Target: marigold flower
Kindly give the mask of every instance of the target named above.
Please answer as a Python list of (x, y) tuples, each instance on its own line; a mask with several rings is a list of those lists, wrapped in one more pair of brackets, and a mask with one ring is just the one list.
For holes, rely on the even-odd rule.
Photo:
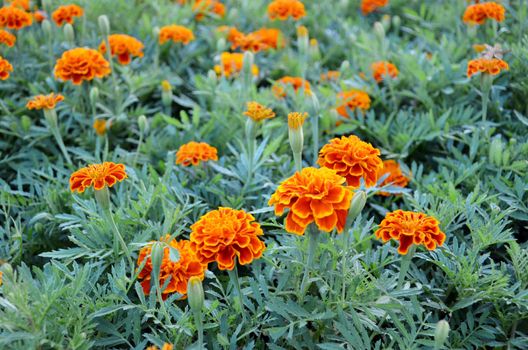
[(266, 49), (272, 48), (277, 49), (284, 46), (285, 43), (283, 39), (282, 33), (279, 29), (271, 28), (262, 28), (252, 33), (252, 34), (258, 37), (261, 42), (266, 46)]
[(297, 0), (273, 0), (268, 6), (268, 15), (271, 20), (286, 20), (291, 17), (295, 20), (298, 20), (306, 15), (304, 5), (301, 1)]
[(176, 43), (180, 42), (186, 45), (195, 39), (193, 32), (189, 29), (183, 26), (179, 25), (169, 25), (161, 28), (159, 34), (159, 44), (163, 44), (168, 41), (171, 40)]
[(308, 115), (307, 113), (293, 112), (292, 112), (288, 114), (288, 126), (289, 128), (294, 130), (298, 129), (302, 127)]
[(55, 74), (55, 77), (64, 81), (71, 80), (73, 84), (77, 85), (81, 84), (84, 80), (90, 81), (96, 77), (101, 78), (111, 73), (110, 65), (97, 50), (86, 48), (76, 48), (64, 52), (61, 58), (57, 62), (54, 70)]
[(48, 18), (48, 16), (46, 12), (41, 10), (37, 10), (32, 13), (33, 17), (36, 22), (40, 23), (46, 19)]
[(297, 36), (300, 37), (307, 37), (309, 34), (309, 32), (306, 26), (301, 25), (299, 26), (298, 26), (296, 30), (297, 32)]
[(463, 16), (463, 22), (473, 25), (480, 25), (485, 23), (487, 19), (492, 19), (498, 22), (502, 22), (505, 18), (505, 10), (504, 6), (498, 3), (494, 2), (487, 2), (483, 3), (478, 3), (469, 5), (466, 9)]
[(278, 98), (282, 98), (286, 97), (286, 86), (292, 86), (295, 92), (302, 88), (307, 95), (311, 95), (311, 87), (308, 81), (298, 77), (286, 76), (276, 81), (272, 87), (272, 91), (274, 95)]
[[(167, 287), (162, 292), (162, 294), (168, 294), (176, 292), (184, 296), (187, 294), (187, 284), (190, 277), (195, 276), (203, 280), (205, 270), (207, 269), (207, 265), (201, 262), (199, 257), (191, 246), (191, 242), (187, 240), (179, 240), (171, 239), (171, 235), (167, 235), (159, 240), (169, 246), (164, 246), (160, 270), (159, 281), (161, 288), (170, 277)], [(140, 250), (137, 262), (139, 267), (145, 260), (145, 265), (139, 273), (138, 277), (143, 288), (144, 294), (149, 295), (151, 288), (151, 275), (153, 267), (151, 258), (152, 246), (156, 241), (151, 241), (150, 244), (144, 247)], [(170, 252), (171, 248), (176, 249), (179, 254), (179, 260), (175, 262), (172, 261)]]
[(217, 162), (218, 158), (216, 148), (207, 144), (208, 143), (200, 142), (200, 143), (192, 141), (188, 143), (181, 146), (177, 152), (176, 157), (176, 164), (182, 164), (183, 166), (187, 166), (191, 165), (196, 166), (200, 164), (200, 162), (204, 162), (212, 160)]
[(67, 5), (59, 6), (52, 14), (52, 18), (57, 25), (61, 26), (66, 23), (73, 24), (74, 22), (74, 17), (80, 17), (84, 15), (84, 11), (80, 6), (73, 4), (69, 4), (71, 5)]
[(485, 51), (486, 49), (486, 45), (484, 44), (474, 44), (473, 47), (474, 51), (478, 53), (481, 53)]
[(168, 92), (172, 91), (172, 87), (169, 81), (168, 80), (164, 80), (161, 82), (162, 90), (162, 91), (167, 92)]
[(0, 27), (6, 27), (10, 29), (14, 29), (19, 30), (23, 28), (32, 24), (32, 16), (28, 13), (21, 9), (17, 7), (9, 6), (5, 6), (0, 9)]
[(446, 238), (445, 233), (440, 230), (439, 223), (436, 219), (425, 214), (408, 211), (397, 210), (387, 214), (379, 226), (375, 233), (376, 237), (384, 242), (386, 242), (392, 239), (399, 241), (398, 253), (405, 255), (413, 244), (425, 246), (429, 250), (433, 250), (438, 246), (442, 246)]
[(217, 0), (195, 0), (192, 9), (196, 13), (195, 17), (197, 21), (201, 21), (207, 15), (215, 15), (221, 18), (225, 16), (226, 9), (224, 4)]
[(325, 73), (322, 73), (320, 76), (320, 80), (323, 82), (336, 81), (338, 80), (340, 76), (340, 72), (338, 71), (329, 71)]
[(234, 50), (239, 48), (243, 51), (248, 51), (257, 52), (273, 48), (276, 49), (284, 44), (281, 39), (281, 32), (277, 29), (262, 28), (254, 32), (247, 34), (247, 35), (239, 31), (235, 27), (228, 30), (227, 39), (231, 44), (231, 48)]
[(286, 231), (294, 234), (303, 235), (307, 227), (314, 222), (321, 231), (330, 232), (336, 227), (339, 233), (343, 230), (353, 194), (352, 189), (345, 185), (346, 178), (340, 176), (333, 170), (325, 168), (318, 169), (310, 167), (303, 169), (281, 183), (267, 204), (275, 206), (275, 215), (279, 216), (283, 215), (285, 208), (289, 209), (285, 222)]
[(338, 98), (341, 100), (340, 104), (336, 109), (338, 113), (345, 118), (349, 118), (348, 110), (352, 111), (356, 109), (360, 109), (361, 111), (365, 111), (369, 109), (371, 102), (370, 98), (367, 93), (359, 90), (350, 90), (338, 94)]
[[(403, 188), (407, 186), (409, 179), (402, 171), (397, 161), (391, 160), (383, 161), (383, 166), (378, 172), (378, 178), (382, 178), (384, 176), (388, 175), (381, 184), (381, 186), (389, 185), (397, 187), (401, 187)], [(383, 196), (389, 196), (390, 193), (382, 191), (378, 193)]]
[(36, 109), (37, 110), (46, 109), (50, 110), (55, 108), (56, 104), (64, 100), (64, 95), (52, 93), (48, 95), (38, 95), (33, 97), (25, 106), (30, 110)]
[(93, 186), (95, 190), (102, 190), (105, 186), (112, 187), (116, 182), (120, 182), (128, 177), (125, 170), (125, 166), (122, 164), (118, 164), (111, 162), (105, 162), (101, 164), (93, 164), (78, 170), (72, 174), (69, 181), (70, 185), (70, 190), (73, 192), (83, 193), (85, 189)]
[[(173, 345), (169, 343), (164, 343), (164, 344), (161, 350), (173, 350)], [(153, 345), (148, 347), (144, 350), (159, 350), (159, 348), (157, 346)]]
[[(214, 68), (215, 72), (219, 75), (223, 75), (227, 77), (237, 76), (241, 71), (243, 67), (243, 62), (244, 54), (240, 53), (235, 53), (223, 52), (220, 57), (221, 65), (215, 65)], [(252, 75), (257, 76), (259, 71), (258, 67), (256, 65), (252, 65)]]
[(471, 60), (468, 62), (467, 69), (467, 74), (468, 78), (480, 72), (486, 74), (494, 75), (498, 75), (502, 70), (509, 70), (509, 66), (506, 62), (501, 59), (495, 58), (490, 58), (492, 59), (482, 57), (477, 59)]
[(232, 270), (235, 266), (235, 256), (241, 265), (246, 265), (261, 257), (263, 252), (266, 248), (264, 243), (258, 237), (264, 235), (259, 223), (255, 222), (255, 218), (242, 210), (221, 207), (217, 210), (211, 211), (200, 218), (196, 223), (191, 226), (191, 232), (190, 237), (191, 245), (203, 263), (217, 262), (219, 269), (224, 270)]
[(259, 122), (266, 119), (270, 119), (275, 117), (275, 114), (271, 108), (268, 108), (256, 102), (252, 101), (247, 103), (247, 111), (244, 112), (244, 116), (245, 115), (250, 118), (256, 122)]
[(97, 135), (102, 136), (106, 133), (107, 129), (107, 121), (103, 119), (96, 119), (93, 124), (93, 127)]
[(29, 11), (30, 7), (30, 5), (29, 0), (7, 0), (5, 1), (8, 5), (9, 3), (9, 6), (16, 7)]
[(10, 74), (13, 70), (13, 68), (9, 61), (0, 56), (0, 80), (5, 80), (9, 78)]
[(373, 75), (373, 77), (375, 81), (380, 82), (384, 80), (385, 76), (388, 76), (392, 78), (396, 78), (398, 76), (399, 72), (395, 65), (389, 62), (381, 61), (372, 64), (371, 67)]
[(361, 10), (364, 16), (376, 10), (381, 7), (383, 7), (387, 5), (389, 1), (387, 0), (362, 0), (361, 5)]
[[(143, 50), (144, 46), (142, 42), (131, 36), (123, 34), (113, 34), (109, 36), (109, 42), (111, 49), (111, 56), (117, 56), (119, 63), (126, 65), (130, 64), (131, 60), (131, 56), (138, 57), (144, 57)], [(99, 45), (99, 50), (102, 54), (106, 53), (106, 42), (104, 41)]]
[(0, 44), (3, 44), (9, 47), (13, 47), (16, 41), (16, 36), (5, 30), (1, 29), (0, 30)]
[(360, 179), (363, 178), (367, 187), (375, 186), (378, 178), (378, 173), (383, 166), (380, 156), (380, 150), (374, 147), (369, 143), (363, 141), (354, 135), (348, 137), (344, 136), (330, 140), (320, 151), (317, 163), (321, 166), (335, 170), (338, 175), (345, 177), (348, 185), (356, 188), (360, 186)]

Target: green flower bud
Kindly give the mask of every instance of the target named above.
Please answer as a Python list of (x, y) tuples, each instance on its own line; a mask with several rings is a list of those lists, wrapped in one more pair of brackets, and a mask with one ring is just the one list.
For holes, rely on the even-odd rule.
[(98, 19), (99, 28), (103, 36), (105, 37), (109, 36), (110, 32), (110, 25), (108, 17), (105, 15), (100, 15)]
[(350, 208), (349, 208), (347, 220), (351, 220), (351, 222), (357, 218), (365, 206), (366, 204), (367, 196), (365, 192), (363, 191), (357, 191), (352, 198)]
[(30, 118), (26, 115), (23, 115), (21, 118), (21, 124), (23, 131), (27, 133), (28, 132), (30, 128), (32, 123)]
[(374, 31), (376, 35), (381, 42), (383, 42), (385, 38), (385, 30), (381, 22), (375, 22), (374, 25)]
[(45, 19), (42, 22), (41, 27), (46, 36), (49, 38), (52, 36), (52, 30), (51, 23), (49, 20)]
[(289, 138), (291, 148), (294, 154), (302, 154), (304, 140), (303, 131), (302, 127), (307, 116), (307, 113), (291, 112), (288, 116)]
[(216, 83), (218, 78), (216, 72), (212, 70), (209, 70), (207, 73), (207, 79), (212, 83)]
[(6, 262), (0, 265), (0, 272), (2, 272), (5, 278), (5, 276), (11, 278), (13, 277), (13, 270), (12, 265)]
[(344, 60), (341, 65), (340, 67), (340, 71), (342, 72), (346, 71), (350, 68), (350, 64), (348, 60)]
[(160, 267), (161, 266), (164, 254), (164, 243), (160, 242), (156, 242), (152, 244), (151, 255), (151, 264), (152, 262), (153, 271), (157, 272), (156, 278), (157, 277), (159, 277), (159, 273)]
[(392, 20), (392, 24), (393, 26), (395, 31), (398, 31), (400, 27), (401, 23), (401, 19), (400, 17), (396, 15), (397, 16), (393, 16)]
[(489, 150), (489, 159), (491, 163), (497, 166), (501, 166), (502, 164), (502, 155), (504, 148), (501, 137), (499, 136), (494, 138), (493, 137)]
[(99, 89), (96, 87), (92, 87), (90, 91), (89, 98), (90, 96), (90, 101), (93, 106), (95, 106), (99, 100)]
[(148, 132), (148, 126), (149, 128), (148, 121), (145, 115), (140, 115), (138, 118), (138, 126), (141, 133), (143, 134), (147, 132)]
[(220, 38), (217, 42), (216, 48), (217, 52), (224, 52), (226, 49), (226, 40), (224, 38)]
[(435, 347), (437, 348), (441, 348), (444, 344), (448, 337), (450, 329), (449, 323), (445, 320), (441, 320), (437, 323), (434, 335), (435, 343)]
[(386, 33), (390, 28), (391, 22), (391, 18), (390, 15), (384, 15), (381, 22)]
[(254, 66), (254, 54), (250, 51), (246, 51), (245, 53), (244, 51), (242, 72), (244, 79), (246, 83), (252, 82), (251, 81), (253, 77), (252, 67)]
[(204, 303), (204, 292), (202, 282), (199, 277), (193, 276), (189, 279), (187, 289), (188, 303), (190, 307), (193, 312), (199, 312), (202, 310)]
[(67, 22), (64, 26), (63, 30), (66, 41), (72, 46), (74, 46), (75, 42), (75, 36), (74, 29), (72, 25), (68, 23)]

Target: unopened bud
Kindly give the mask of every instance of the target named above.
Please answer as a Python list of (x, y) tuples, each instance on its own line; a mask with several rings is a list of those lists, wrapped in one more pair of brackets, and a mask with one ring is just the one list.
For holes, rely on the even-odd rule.
[(400, 27), (401, 23), (401, 19), (400, 17), (396, 15), (397, 16), (393, 16), (392, 20), (392, 24), (393, 26), (395, 31), (398, 31)]
[(449, 335), (450, 327), (448, 322), (444, 320), (441, 320), (437, 323), (434, 335), (435, 343), (435, 347), (438, 349), (442, 347), (447, 339)]
[(192, 311), (196, 312), (200, 312), (202, 310), (204, 303), (204, 292), (202, 282), (200, 278), (196, 276), (192, 276), (188, 282), (187, 289), (188, 303)]
[(384, 41), (385, 37), (385, 30), (382, 23), (380, 22), (375, 22), (374, 25), (374, 31), (376, 35), (380, 41)]
[(148, 130), (148, 121), (145, 115), (140, 115), (138, 118), (138, 125), (139, 129), (142, 134), (147, 132)]
[(165, 80), (161, 82), (162, 90), (162, 102), (165, 107), (168, 107), (172, 105), (173, 95), (172, 87), (170, 83), (166, 80)]
[(105, 15), (100, 15), (98, 19), (99, 28), (103, 36), (105, 37), (109, 36), (110, 32), (110, 25), (108, 17)]
[(350, 62), (348, 60), (344, 60), (341, 65), (340, 67), (340, 71), (343, 72), (347, 71), (350, 67)]
[(288, 116), (289, 138), (290, 145), (292, 150), (294, 154), (298, 154), (302, 153), (303, 146), (304, 140), (303, 129), (302, 127), (306, 118), (307, 118), (307, 113), (291, 112)]
[(244, 77), (245, 80), (251, 81), (253, 75), (254, 59), (254, 54), (250, 51), (245, 51), (243, 57), (243, 66), (242, 70)]
[(156, 26), (152, 29), (153, 37), (155, 38), (159, 38), (160, 28)]
[(207, 77), (210, 82), (212, 83), (216, 83), (218, 78), (217, 73), (213, 70), (209, 70), (207, 73)]
[(41, 24), (42, 29), (45, 34), (47, 37), (51, 37), (52, 33), (52, 30), (51, 23), (48, 19), (44, 19)]
[(160, 266), (161, 266), (164, 254), (164, 243), (160, 242), (155, 242), (152, 244), (151, 251), (151, 261), (153, 269), (158, 271), (159, 273)]
[(489, 158), (491, 163), (497, 166), (501, 166), (502, 164), (502, 159), (504, 148), (504, 146), (502, 140), (500, 136), (493, 138), (489, 149)]
[(23, 115), (21, 118), (21, 124), (23, 131), (27, 133), (29, 130), (31, 126), (31, 120), (27, 115)]
[(391, 18), (389, 14), (388, 16), (387, 14), (383, 16), (381, 22), (386, 33), (390, 28), (391, 22)]
[(217, 52), (224, 52), (226, 49), (226, 40), (224, 38), (221, 38), (217, 41), (216, 50), (217, 48)]
[(352, 221), (356, 219), (362, 211), (365, 206), (367, 198), (365, 191), (357, 191), (352, 198), (350, 208), (349, 208), (347, 220), (351, 220)]
[(4, 276), (8, 276), (10, 278), (14, 277), (13, 276), (13, 270), (12, 265), (6, 262), (1, 265), (0, 266), (0, 272), (2, 272)]
[(89, 94), (91, 104), (94, 106), (96, 105), (99, 100), (99, 89), (96, 87), (92, 87)]
[(309, 43), (308, 29), (307, 28), (303, 26), (299, 26), (297, 29), (297, 44), (300, 55), (305, 55), (308, 53)]
[(75, 35), (73, 26), (69, 23), (66, 23), (64, 26), (63, 30), (66, 41), (72, 46), (74, 46), (75, 40)]

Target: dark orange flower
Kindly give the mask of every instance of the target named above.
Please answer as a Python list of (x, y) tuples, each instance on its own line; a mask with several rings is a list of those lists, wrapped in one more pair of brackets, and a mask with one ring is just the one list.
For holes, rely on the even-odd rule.
[(379, 226), (375, 233), (376, 237), (384, 242), (386, 242), (392, 239), (399, 241), (398, 253), (405, 255), (413, 244), (425, 246), (429, 250), (433, 250), (438, 246), (442, 246), (446, 238), (445, 233), (440, 230), (439, 223), (436, 219), (425, 214), (408, 211), (397, 210), (387, 214)]
[[(162, 294), (168, 294), (176, 292), (184, 296), (187, 294), (187, 284), (190, 277), (195, 276), (203, 280), (205, 271), (207, 269), (207, 265), (201, 262), (199, 257), (191, 246), (191, 242), (187, 240), (175, 241), (169, 234), (164, 237), (160, 238), (160, 241), (167, 245), (163, 247), (163, 255), (161, 263), (159, 279), (160, 287), (163, 287), (170, 277), (167, 287), (162, 292)], [(140, 250), (137, 262), (139, 267), (144, 260), (145, 264), (139, 273), (138, 278), (141, 282), (144, 293), (148, 295), (151, 289), (151, 275), (153, 267), (151, 258), (152, 246), (156, 241), (152, 241)], [(177, 250), (179, 254), (179, 260), (175, 262), (172, 261), (170, 252), (171, 248)]]
[(320, 76), (320, 80), (323, 82), (337, 81), (338, 80), (340, 76), (340, 72), (338, 71), (329, 71), (325, 73), (322, 73)]
[[(111, 49), (111, 56), (117, 56), (119, 63), (124, 65), (128, 65), (131, 61), (131, 56), (138, 57), (144, 57), (143, 50), (144, 46), (140, 41), (133, 37), (128, 35), (122, 34), (113, 34), (109, 36), (109, 42)], [(104, 54), (106, 51), (106, 43), (104, 40), (99, 47), (99, 51)]]
[(351, 90), (337, 94), (340, 101), (340, 105), (336, 109), (338, 113), (345, 118), (349, 118), (348, 112), (356, 109), (360, 109), (361, 111), (365, 111), (369, 109), (371, 102), (370, 98), (367, 93), (359, 90)]
[(19, 30), (23, 28), (32, 24), (32, 16), (28, 13), (21, 9), (17, 7), (9, 6), (4, 7), (0, 8), (0, 27), (6, 27), (10, 29), (14, 29)]
[(214, 15), (220, 17), (224, 17), (226, 9), (224, 4), (217, 0), (195, 0), (192, 8), (195, 13), (195, 17), (197, 21), (201, 21), (207, 15)]
[(244, 112), (244, 116), (245, 115), (250, 118), (256, 122), (259, 122), (266, 119), (270, 119), (275, 117), (275, 114), (271, 108), (268, 108), (256, 102), (252, 101), (247, 103), (247, 111)]
[(282, 33), (279, 29), (271, 28), (262, 28), (252, 33), (252, 34), (258, 37), (261, 42), (266, 46), (266, 49), (272, 48), (277, 49), (284, 46), (284, 41)]
[(32, 13), (33, 17), (36, 22), (40, 23), (44, 20), (48, 18), (48, 17), (47, 13), (41, 10), (37, 10)]
[(274, 95), (278, 98), (282, 98), (286, 97), (286, 86), (292, 86), (295, 92), (302, 88), (307, 95), (311, 95), (311, 87), (308, 81), (298, 77), (286, 76), (276, 81), (272, 87), (272, 91)]
[(384, 80), (386, 76), (388, 76), (392, 78), (396, 78), (398, 76), (399, 72), (395, 65), (389, 62), (381, 61), (372, 64), (371, 66), (373, 77), (375, 81), (380, 82)]
[(469, 5), (466, 9), (463, 16), (463, 22), (473, 25), (480, 25), (485, 23), (487, 19), (492, 19), (498, 22), (502, 22), (505, 18), (505, 10), (504, 6), (495, 2), (487, 2), (483, 3), (478, 3)]
[[(161, 350), (173, 350), (173, 345), (169, 343), (164, 343), (164, 344)], [(157, 346), (153, 345), (148, 347), (144, 350), (159, 350), (159, 348)], [(183, 0), (179, 0), (181, 1)]]
[(13, 47), (16, 41), (16, 36), (5, 30), (1, 29), (0, 30), (0, 44), (3, 44), (9, 47)]
[(5, 2), (10, 6), (20, 8), (26, 11), (29, 11), (30, 7), (30, 5), (29, 0), (6, 0)]
[(387, 5), (389, 1), (387, 0), (362, 0), (361, 5), (361, 10), (364, 16), (374, 11), (380, 7), (383, 7)]
[(275, 206), (275, 212), (277, 216), (283, 215), (285, 208), (289, 209), (285, 222), (285, 231), (303, 236), (307, 227), (314, 222), (321, 231), (330, 232), (336, 228), (339, 233), (343, 230), (353, 194), (352, 189), (344, 184), (346, 179), (338, 175), (335, 171), (325, 168), (318, 169), (309, 167), (303, 169), (281, 183), (267, 204)]
[(360, 186), (360, 179), (363, 178), (367, 187), (375, 186), (378, 178), (378, 173), (383, 166), (380, 156), (380, 150), (374, 147), (369, 143), (363, 141), (354, 135), (348, 137), (344, 136), (340, 138), (334, 138), (320, 150), (319, 157), (317, 162), (320, 166), (335, 170), (338, 175), (345, 177), (348, 185), (356, 188)]
[(189, 29), (183, 26), (177, 25), (169, 25), (161, 28), (159, 34), (159, 44), (163, 44), (168, 41), (171, 40), (176, 43), (180, 42), (186, 45), (191, 41), (195, 39), (193, 32)]
[(103, 119), (96, 119), (93, 124), (93, 127), (97, 135), (102, 136), (106, 133), (107, 129), (107, 121)]
[(120, 182), (127, 178), (127, 176), (124, 165), (111, 162), (105, 162), (101, 164), (93, 164), (78, 170), (72, 174), (69, 181), (70, 185), (70, 191), (75, 192), (83, 193), (85, 189), (93, 186), (95, 190), (102, 190), (105, 186), (112, 187), (116, 182)]
[[(381, 186), (389, 185), (397, 187), (401, 187), (403, 188), (407, 186), (409, 179), (401, 170), (400, 166), (397, 161), (391, 160), (383, 161), (383, 167), (379, 170), (378, 174), (378, 178), (382, 178), (384, 176), (388, 175), (381, 184)], [(390, 196), (390, 193), (382, 191), (378, 193), (383, 196)]]
[(203, 142), (199, 143), (193, 141), (188, 143), (181, 146), (177, 152), (176, 157), (176, 164), (182, 164), (183, 166), (187, 166), (191, 165), (196, 166), (200, 164), (200, 162), (204, 162), (212, 160), (217, 162), (218, 158), (217, 153), (217, 149)]
[[(226, 77), (231, 77), (236, 76), (242, 71), (244, 54), (240, 53), (235, 53), (223, 52), (220, 57), (221, 65), (215, 65), (214, 68), (215, 72), (219, 75), (222, 75)], [(252, 74), (257, 77), (259, 70), (257, 66), (253, 64), (252, 69)]]
[(243, 51), (248, 51), (257, 52), (273, 48), (276, 49), (284, 44), (280, 38), (281, 32), (277, 29), (272, 29), (262, 28), (254, 32), (247, 34), (247, 35), (239, 31), (234, 27), (229, 29), (227, 35), (227, 39), (231, 44), (231, 49), (235, 50), (235, 49), (239, 48)]
[(469, 77), (480, 72), (486, 74), (494, 75), (498, 75), (502, 70), (509, 70), (509, 67), (507, 63), (501, 59), (495, 58), (486, 58), (482, 57), (477, 59), (471, 60), (468, 62), (467, 69), (467, 76)]
[(301, 1), (297, 0), (273, 0), (268, 6), (268, 15), (271, 20), (286, 20), (291, 17), (295, 20), (298, 20), (306, 15), (304, 5)]
[(96, 50), (85, 48), (76, 48), (64, 52), (61, 58), (57, 62), (54, 70), (55, 74), (55, 77), (64, 81), (70, 80), (76, 85), (80, 84), (85, 80), (90, 81), (96, 77), (101, 78), (109, 75), (111, 71), (109, 62), (105, 60), (101, 53)]
[(74, 20), (74, 17), (80, 17), (84, 15), (84, 10), (77, 5), (72, 4), (68, 5), (59, 6), (52, 14), (52, 18), (57, 25), (61, 26), (65, 23), (73, 24)]
[(64, 100), (64, 95), (52, 93), (48, 95), (38, 95), (33, 97), (25, 106), (30, 110), (37, 109), (35, 110), (48, 109), (55, 109), (56, 104)]
[(224, 270), (232, 270), (235, 266), (235, 257), (238, 257), (238, 263), (242, 265), (246, 265), (261, 257), (263, 252), (266, 248), (264, 243), (258, 237), (264, 235), (259, 223), (255, 222), (255, 218), (242, 210), (221, 207), (217, 210), (211, 211), (200, 218), (196, 223), (191, 226), (191, 233), (190, 237), (191, 245), (203, 263), (217, 262), (219, 269)]
[(1, 56), (0, 57), (0, 80), (5, 80), (9, 78), (10, 74), (13, 70), (13, 68), (11, 64), (5, 59)]

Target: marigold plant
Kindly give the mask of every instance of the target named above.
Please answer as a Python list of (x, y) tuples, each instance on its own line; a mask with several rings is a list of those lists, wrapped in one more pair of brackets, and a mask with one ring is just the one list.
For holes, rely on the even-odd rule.
[(473, 25), (480, 25), (485, 23), (488, 19), (497, 21), (498, 22), (502, 22), (505, 18), (505, 10), (504, 6), (498, 3), (494, 2), (487, 2), (483, 3), (477, 3), (469, 5), (466, 9), (463, 16), (463, 22)]
[(283, 21), (289, 19), (291, 16), (294, 20), (298, 20), (306, 15), (304, 4), (298, 0), (273, 0), (268, 6), (268, 15), (271, 20), (281, 20)]
[(123, 164), (118, 164), (111, 162), (105, 162), (101, 164), (93, 164), (75, 171), (71, 176), (69, 182), (71, 191), (74, 192), (83, 193), (86, 188), (92, 187), (97, 191), (102, 189), (106, 186), (111, 187), (116, 183), (122, 181), (128, 177)]
[(369, 96), (366, 92), (358, 90), (349, 90), (338, 94), (338, 100), (340, 101), (340, 105), (336, 109), (339, 115), (340, 115), (348, 119), (349, 115), (348, 111), (353, 111), (357, 109), (364, 111), (368, 110), (370, 107), (371, 101)]
[(0, 29), (0, 44), (3, 44), (9, 47), (13, 47), (16, 42), (16, 36), (7, 31), (6, 30)]
[(73, 24), (74, 22), (74, 17), (80, 17), (84, 15), (84, 10), (80, 6), (73, 4), (69, 4), (71, 5), (67, 5), (59, 6), (52, 14), (52, 18), (55, 23), (59, 26), (61, 26), (66, 23)]
[(24, 10), (17, 7), (9, 6), (5, 6), (0, 9), (0, 27), (6, 27), (12, 29), (19, 30), (32, 24), (32, 16)]
[(276, 81), (272, 87), (272, 91), (274, 95), (278, 98), (282, 98), (286, 97), (286, 87), (289, 86), (293, 87), (294, 91), (297, 92), (301, 89), (307, 94), (311, 94), (311, 87), (310, 83), (306, 80), (299, 77), (286, 76)]
[(384, 61), (380, 61), (372, 64), (371, 67), (373, 77), (376, 82), (380, 82), (384, 80), (387, 76), (392, 78), (396, 78), (398, 76), (399, 72), (396, 66), (393, 64), (389, 62)]
[(258, 102), (253, 101), (247, 103), (247, 111), (244, 112), (244, 116), (245, 115), (256, 122), (259, 122), (266, 119), (270, 119), (275, 117), (275, 114), (271, 108), (268, 108), (258, 103)]
[(55, 77), (64, 81), (72, 81), (73, 84), (78, 85), (85, 81), (89, 81), (95, 78), (101, 78), (109, 75), (111, 71), (109, 62), (105, 60), (101, 53), (96, 50), (87, 48), (76, 48), (64, 52), (61, 58), (57, 62), (54, 71)]
[(30, 9), (30, 1), (28, 0), (5, 0), (4, 2), (10, 6), (20, 8), (26, 11), (29, 11)]
[(182, 145), (179, 149), (176, 154), (176, 164), (180, 164), (184, 166), (188, 166), (190, 165), (197, 166), (202, 162), (206, 162), (211, 160), (216, 161), (218, 160), (217, 152), (216, 148), (204, 142), (197, 143), (193, 141), (186, 144)]
[(191, 41), (195, 39), (193, 31), (184, 26), (178, 25), (173, 24), (160, 28), (159, 37), (159, 44), (163, 44), (170, 40), (176, 43), (180, 42), (187, 46)]
[(509, 66), (504, 60), (496, 58), (488, 58), (482, 57), (476, 59), (470, 60), (467, 65), (467, 76), (470, 77), (480, 72), (480, 73), (492, 75), (497, 75), (503, 70), (509, 70)]
[(52, 93), (47, 95), (38, 95), (33, 97), (26, 105), (27, 108), (31, 110), (36, 109), (34, 110), (49, 109), (54, 109), (58, 103), (64, 100), (64, 95)]
[(212, 15), (217, 16), (221, 18), (225, 16), (226, 9), (224, 4), (217, 0), (195, 0), (192, 8), (195, 13), (195, 17), (197, 21), (201, 21), (208, 15)]
[[(226, 77), (233, 77), (238, 75), (242, 71), (244, 54), (240, 53), (235, 53), (223, 52), (220, 57), (220, 65), (215, 65), (214, 68), (215, 72), (219, 75), (222, 75)], [(259, 70), (258, 68), (254, 63), (251, 68), (251, 71), (254, 76), (258, 76)]]
[(302, 127), (308, 115), (307, 113), (293, 112), (292, 112), (288, 114), (288, 127), (291, 129), (298, 129)]
[(11, 72), (13, 71), (13, 67), (8, 60), (4, 59), (1, 55), (0, 57), (0, 80), (7, 80), (9, 77)]
[(410, 211), (397, 210), (387, 214), (375, 232), (375, 236), (385, 242), (392, 239), (399, 242), (398, 253), (406, 255), (412, 245), (422, 245), (429, 250), (434, 250), (437, 246), (441, 246), (444, 244), (446, 237), (445, 233), (440, 230), (439, 223), (436, 219), (423, 213), (412, 212)]
[(361, 3), (361, 10), (363, 15), (366, 15), (378, 9), (378, 8), (386, 6), (389, 2), (388, 0), (362, 0)]
[(375, 186), (378, 178), (378, 173), (383, 166), (382, 160), (379, 158), (380, 150), (374, 147), (369, 143), (363, 141), (354, 135), (335, 138), (329, 141), (320, 151), (317, 163), (322, 167), (335, 170), (337, 174), (346, 178), (347, 184), (355, 188), (359, 187), (362, 179), (363, 179), (367, 187)]
[[(117, 56), (119, 63), (123, 65), (127, 65), (130, 64), (132, 57), (143, 57), (144, 55), (143, 50), (144, 46), (142, 42), (135, 38), (131, 36), (123, 34), (112, 34), (108, 38), (112, 56)], [(100, 52), (104, 54), (107, 50), (105, 41), (103, 41), (99, 47)]]
[[(399, 163), (393, 160), (387, 160), (383, 162), (383, 167), (379, 170), (378, 174), (378, 178), (382, 178), (383, 176), (387, 176), (380, 185), (382, 186), (389, 185), (402, 188), (406, 187), (409, 181), (409, 177), (404, 174), (401, 169)], [(390, 193), (382, 191), (378, 194), (389, 197)]]
[(190, 237), (191, 245), (203, 263), (217, 262), (219, 269), (224, 270), (233, 270), (235, 267), (235, 257), (240, 265), (246, 265), (261, 257), (266, 247), (263, 241), (258, 237), (264, 235), (259, 223), (255, 222), (255, 218), (251, 215), (242, 210), (221, 207), (217, 210), (212, 210), (200, 218), (196, 223), (191, 226), (191, 233)]

